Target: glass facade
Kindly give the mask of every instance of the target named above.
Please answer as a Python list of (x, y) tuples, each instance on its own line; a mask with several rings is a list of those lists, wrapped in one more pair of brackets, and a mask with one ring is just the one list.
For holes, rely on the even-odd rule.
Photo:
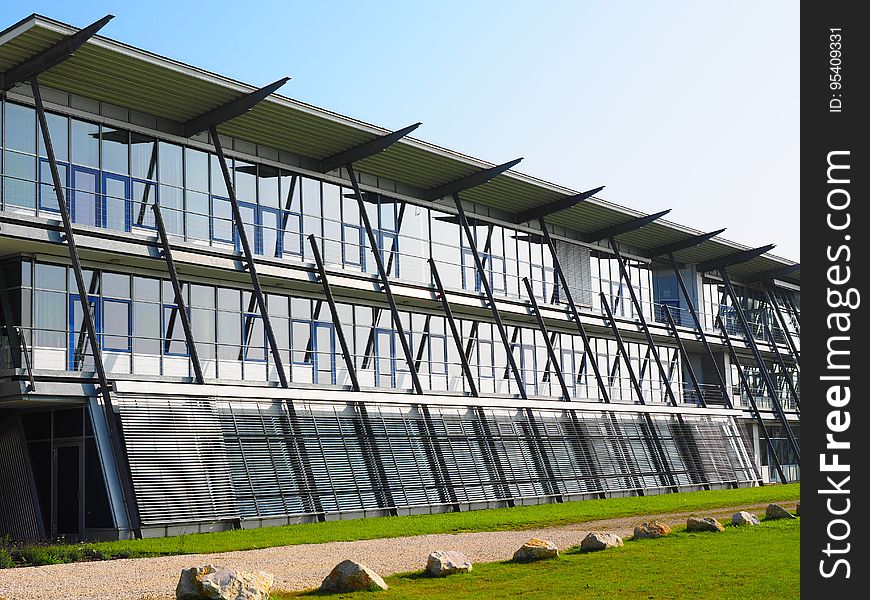
[[(6, 245), (0, 268), (0, 366), (20, 388), (0, 424), (5, 447), (23, 458), (6, 462), (24, 470), (34, 519), (26, 518), (27, 485), (11, 486), (25, 502), (7, 503), (32, 523), (30, 538), (138, 537), (382, 514), (408, 514), (599, 497), (753, 485), (756, 479), (735, 412), (663, 409), (673, 394), (679, 404), (702, 403), (685, 380), (698, 356), (697, 344), (683, 357), (663, 327), (663, 305), (680, 307), (674, 278), (655, 271), (659, 262), (626, 257), (626, 277), (607, 246), (585, 243), (579, 230), (554, 229), (554, 247), (564, 271), (557, 280), (553, 257), (540, 232), (491, 206), (468, 206), (468, 233), (461, 227), (450, 202), (399, 199), (399, 187), (378, 179), (359, 199), (340, 177), (310, 174), (306, 155), (296, 162), (274, 149), (237, 140), (226, 143), (228, 176), (203, 135), (184, 141), (148, 117), (68, 95), (70, 110), (46, 114), (57, 164), (50, 166), (35, 112), (25, 95), (0, 98), (0, 210), (13, 229), (0, 243), (39, 234), (22, 246)], [(755, 336), (799, 334), (799, 293), (780, 289), (788, 329), (756, 289), (738, 289)], [(56, 165), (76, 237), (82, 232), (83, 271), (74, 273), (57, 229), (60, 205), (52, 169)], [(713, 331), (713, 316), (722, 314), (730, 331), (737, 323), (717, 281), (708, 279), (699, 291), (704, 326)], [(155, 242), (158, 206), (183, 272), (178, 297)], [(341, 289), (332, 311), (319, 288), (312, 245), (318, 249)], [(244, 239), (264, 271), (264, 297), (256, 296), (238, 261)], [(429, 261), (436, 265), (456, 315), (455, 331), (435, 302)], [(797, 369), (770, 363), (777, 396), (791, 410), (788, 382), (797, 386)], [(563, 280), (579, 303), (591, 336), (585, 345), (567, 315)], [(391, 312), (378, 289), (379, 261), (400, 292)], [(535, 325), (524, 279), (550, 323), (550, 339)], [(749, 386), (764, 409), (770, 406), (758, 368), (747, 367)], [(505, 330), (500, 332), (481, 292), (489, 286), (505, 316)], [(602, 313), (612, 312), (627, 339), (619, 348)], [(650, 349), (636, 324), (642, 316), (651, 324), (659, 346)], [(191, 382), (195, 355), (210, 386), (164, 385)], [(776, 450), (791, 464), (784, 430), (773, 428)], [(99, 355), (110, 384), (94, 392)], [(351, 369), (365, 392), (399, 391), (395, 394), (351, 394)], [(564, 399), (557, 371), (563, 375), (569, 399), (598, 404), (539, 402)], [(285, 376), (291, 389), (237, 383), (274, 383)], [(410, 395), (414, 371), (426, 396)], [(480, 398), (467, 397), (471, 378)], [(714, 360), (728, 366), (720, 345)], [(699, 368), (701, 386), (713, 379)]]
[[(371, 247), (357, 201), (350, 189), (261, 162), (227, 159), (245, 230), (254, 253), (263, 259), (312, 261), (309, 235), (314, 235), (327, 264), (370, 275), (377, 273), (372, 251), (379, 252), (390, 278), (430, 286), (429, 259), (435, 260), (446, 289), (482, 292), (481, 279), (474, 264), (473, 249), (479, 254), (492, 290), (499, 297), (526, 300), (523, 278), (529, 278), (538, 302), (557, 306), (562, 300), (550, 254), (540, 235), (471, 216), (472, 240), (466, 239), (453, 213), (367, 192), (362, 207), (371, 222), (377, 249)], [(190, 243), (237, 251), (241, 247), (225, 182), (215, 154), (135, 132), (55, 114), (47, 114), (73, 221), (86, 226), (154, 235), (153, 204), (159, 203), (169, 234)], [(170, 283), (138, 275), (88, 272), (88, 304), (110, 372), (190, 377), (189, 352)], [(276, 380), (259, 308), (250, 291), (185, 283), (189, 315), (206, 377), (233, 380)], [(93, 361), (83, 326), (82, 302), (65, 266), (41, 262), (33, 265), (32, 285), (22, 285), (21, 295), (37, 368), (92, 371)], [(322, 301), (269, 294), (268, 305), (288, 379), (301, 383), (345, 385), (348, 378), (329, 311)], [(58, 207), (33, 109), (8, 101), (3, 102), (3, 209), (53, 218)], [(339, 306), (361, 383), (372, 387), (410, 389), (410, 375), (388, 309), (348, 304)], [(455, 392), (464, 388), (459, 355), (442, 316), (402, 312), (402, 317), (425, 389)], [(466, 353), (482, 393), (517, 393), (503, 344), (489, 321), (459, 320)], [(591, 297), (593, 309), (602, 311), (600, 292), (615, 316), (635, 321), (638, 316), (615, 258), (603, 249), (588, 253), (590, 290), (574, 290), (576, 296)], [(508, 327), (512, 351), (529, 395), (560, 396), (540, 331), (530, 327)], [(577, 398), (602, 399), (578, 336), (558, 332), (553, 341), (570, 392)], [(593, 339), (596, 356), (613, 401), (636, 402), (627, 367), (612, 339)], [(627, 258), (627, 271), (644, 316), (651, 322), (664, 320), (660, 304), (670, 300), (655, 297), (651, 265)], [(648, 402), (666, 400), (658, 369), (645, 344), (626, 342), (630, 363)], [(713, 315), (724, 313), (732, 333), (737, 333), (732, 314), (716, 281), (703, 283), (701, 311), (706, 328), (713, 330)], [(683, 397), (684, 373), (677, 349), (660, 344), (659, 351), (675, 393)], [(766, 320), (773, 331), (779, 331), (758, 292), (741, 290), (748, 316), (758, 330)], [(788, 300), (799, 307), (799, 296), (789, 294)]]
[[(55, 114), (48, 114), (51, 133), (73, 223), (118, 231), (152, 233), (155, 227), (152, 205), (159, 202), (168, 233), (192, 243), (233, 250), (241, 249), (225, 182), (215, 154), (136, 133)], [(313, 261), (308, 236), (315, 235), (325, 262), (364, 273), (376, 274), (376, 268), (357, 202), (350, 189), (268, 165), (227, 158), (240, 210), (252, 251), (262, 258)], [(368, 192), (363, 205), (372, 225), (379, 252), (390, 276), (425, 285), (431, 283), (427, 259), (435, 259), (446, 288), (481, 291), (468, 240), (464, 240), (455, 215)], [(37, 144), (38, 132), (34, 109), (6, 101), (4, 105), (5, 135), (3, 142), (3, 209), (56, 218), (58, 207), (43, 144)], [(539, 302), (558, 303), (551, 258), (540, 237), (489, 222), (472, 220), (476, 246), (481, 255), (496, 295), (525, 299), (524, 276), (530, 279)]]
[[(602, 310), (600, 292), (610, 301), (610, 309), (615, 317), (621, 317), (633, 320), (637, 318), (637, 311), (631, 299), (630, 293), (625, 279), (621, 277), (618, 261), (609, 254), (593, 253), (591, 257), (591, 269), (593, 285), (593, 306)], [(631, 284), (635, 291), (643, 315), (648, 321), (658, 317), (659, 312), (654, 310), (653, 295), (653, 279), (652, 272), (646, 264), (626, 259), (626, 268)]]
[[(106, 366), (111, 373), (191, 377), (189, 353), (170, 281), (136, 274), (85, 270), (89, 306)], [(266, 340), (262, 319), (251, 291), (196, 283), (182, 286), (194, 337), (206, 377), (233, 380), (277, 380)], [(82, 308), (70, 267), (56, 263), (24, 261), (8, 268), (22, 271), (21, 284), (9, 293), (21, 297), (27, 318), (23, 327), (31, 342), (34, 368), (79, 371), (93, 371), (93, 356), (83, 327)], [(292, 382), (319, 385), (349, 385), (347, 370), (337, 342), (334, 324), (325, 301), (268, 293), (268, 311), (287, 375)], [(411, 377), (388, 309), (364, 305), (338, 304), (338, 309), (361, 384), (369, 387), (411, 389)], [(424, 388), (430, 391), (462, 391), (466, 385), (458, 352), (443, 315), (400, 312)], [(487, 394), (515, 394), (517, 390), (500, 337), (492, 322), (457, 319), (465, 350), (480, 391)], [(536, 328), (507, 327), (512, 351), (529, 395), (560, 397), (561, 392), (541, 334)], [(559, 333), (552, 340), (570, 391), (576, 399), (602, 400), (578, 335)], [(591, 338), (613, 402), (636, 402), (625, 366), (612, 340)], [(631, 365), (642, 386), (646, 402), (666, 402), (656, 368), (645, 344), (627, 342)], [(679, 356), (673, 348), (659, 348), (677, 394), (681, 384)]]
[[(759, 340), (772, 341), (782, 345), (786, 344), (786, 335), (790, 335), (799, 349), (799, 309), (800, 293), (777, 287), (777, 296), (784, 302), (779, 302), (779, 308), (787, 328), (787, 333), (783, 330), (774, 308), (767, 301), (762, 291), (735, 284), (731, 284), (754, 337)], [(729, 334), (742, 337), (744, 333), (740, 325), (735, 307), (724, 286), (719, 280), (705, 277), (701, 289), (700, 299), (703, 323), (707, 329), (716, 330), (716, 316), (721, 318)]]

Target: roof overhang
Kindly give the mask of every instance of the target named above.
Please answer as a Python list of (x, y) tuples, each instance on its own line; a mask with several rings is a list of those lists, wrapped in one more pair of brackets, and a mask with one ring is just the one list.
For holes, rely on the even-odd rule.
[[(97, 35), (90, 39), (72, 57), (40, 75), (42, 85), (151, 115), (178, 124), (180, 132), (183, 124), (258, 89), (252, 86)], [(219, 133), (319, 162), (392, 133), (388, 130), (274, 93), (245, 113), (218, 126)], [(382, 151), (355, 162), (354, 170), (408, 186), (412, 196), (426, 199), (428, 191), (497, 165), (406, 136)], [(578, 196), (580, 192), (511, 170), (462, 193), (463, 200), (499, 209), (514, 216)], [(0, 32), (0, 71), (8, 69), (78, 31), (75, 27), (35, 14)], [(593, 196), (571, 207), (545, 216), (545, 222), (587, 234), (645, 216), (640, 212)], [(697, 236), (703, 232), (660, 219), (639, 230), (620, 235), (619, 241), (635, 248), (640, 253)], [(707, 261), (749, 248), (717, 237), (674, 254), (678, 262), (691, 263)], [(752, 280), (760, 274), (790, 267), (794, 262), (767, 253), (728, 270), (735, 278)], [(799, 286), (799, 271), (788, 273), (783, 279)]]

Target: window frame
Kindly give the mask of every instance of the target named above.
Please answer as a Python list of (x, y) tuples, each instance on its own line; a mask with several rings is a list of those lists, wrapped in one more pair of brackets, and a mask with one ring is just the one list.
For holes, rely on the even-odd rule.
[[(128, 299), (114, 298), (102, 298), (101, 309), (101, 329), (99, 335), (101, 349), (105, 351), (114, 352), (118, 352), (132, 354), (132, 333), (133, 311), (132, 300)], [(105, 309), (107, 303), (125, 304), (127, 307), (127, 348), (116, 348), (107, 346), (105, 342), (106, 334), (103, 325)], [(119, 337), (116, 334), (107, 337)]]
[[(190, 349), (187, 342), (186, 335), (183, 341), (185, 348), (185, 352), (181, 353), (168, 351), (172, 346), (173, 339), (167, 338), (167, 332), (166, 328), (167, 324), (166, 314), (166, 310), (179, 310), (178, 304), (172, 303), (164, 303), (161, 303), (161, 356), (186, 357), (190, 357)], [(189, 319), (189, 311), (188, 316)]]

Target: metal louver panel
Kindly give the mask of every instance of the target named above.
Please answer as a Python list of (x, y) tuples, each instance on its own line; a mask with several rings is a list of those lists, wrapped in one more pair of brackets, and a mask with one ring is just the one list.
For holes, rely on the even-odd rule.
[(3, 482), (0, 486), (0, 536), (15, 541), (29, 541), (43, 538), (43, 529), (32, 482), (26, 444), (20, 418), (17, 414), (0, 416), (0, 473), (3, 473)]
[[(732, 487), (757, 480), (741, 436), (732, 418), (718, 416), (617, 413), (611, 412), (428, 405), (431, 428), (427, 426), (418, 404), (357, 403), (221, 398), (149, 398), (121, 396), (120, 409), (140, 511), (147, 524), (166, 524), (190, 521), (239, 519), (243, 522), (291, 522), (328, 515), (347, 516), (452, 510), (451, 495), (463, 509), (549, 501), (559, 496), (567, 499), (640, 493), (645, 490), (666, 488), (693, 489), (702, 486)], [(435, 475), (431, 448), (438, 442), (453, 490), (446, 490)], [(654, 429), (659, 444), (649, 443)], [(314, 474), (309, 483), (304, 471)]]
[(239, 516), (223, 433), (212, 403), (207, 400), (181, 397), (135, 398), (119, 397), (123, 433), (138, 507), (143, 525), (157, 525), (235, 519)]

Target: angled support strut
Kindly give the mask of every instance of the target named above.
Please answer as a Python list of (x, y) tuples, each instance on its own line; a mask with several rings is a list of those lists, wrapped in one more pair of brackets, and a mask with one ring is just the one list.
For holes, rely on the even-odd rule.
[(187, 307), (184, 298), (182, 285), (179, 279), (172, 254), (171, 245), (166, 230), (159, 204), (155, 203), (151, 205), (155, 216), (155, 220), (162, 249), (162, 253), (168, 269), (175, 297), (177, 312), (181, 321), (196, 382), (203, 385), (204, 381), (202, 368), (194, 338)]
[(211, 126), (209, 130), (216, 152), (230, 200), (236, 234), (238, 236), (253, 287), (254, 295), (263, 323), (275, 368), (282, 388), (288, 388), (288, 383), (278, 345), (271, 322), (256, 267), (254, 256), (241, 213), (234, 188), (232, 179), (218, 134), (215, 126)]

